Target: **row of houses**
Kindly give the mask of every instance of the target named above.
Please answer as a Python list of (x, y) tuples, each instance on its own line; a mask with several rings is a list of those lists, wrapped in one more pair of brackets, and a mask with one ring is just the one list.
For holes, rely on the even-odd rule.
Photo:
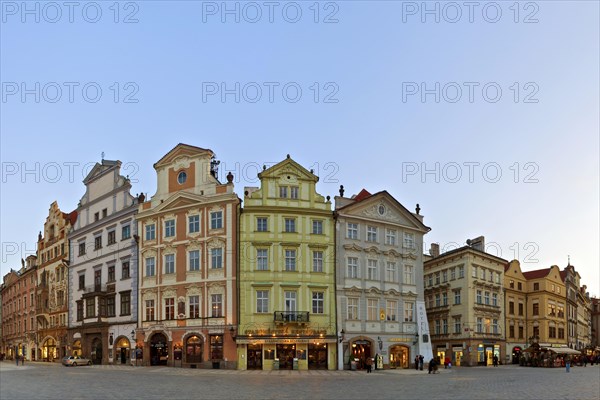
[[(154, 164), (158, 181), (154, 196), (132, 195), (130, 179), (121, 175), (120, 161), (101, 160), (84, 179), (85, 191), (74, 211), (65, 214), (54, 201), (38, 238), (37, 253), (26, 258), (20, 270), (6, 274), (1, 292), (1, 351), (7, 356), (52, 361), (67, 355), (83, 355), (100, 364), (124, 364), (251, 369), (328, 369), (361, 368), (368, 357), (375, 357), (382, 367), (408, 368), (416, 356), (452, 356), (457, 365), (483, 365), (501, 344), (500, 356), (508, 355), (514, 341), (525, 348), (527, 335), (546, 333), (539, 320), (511, 342), (503, 327), (523, 323), (505, 311), (507, 299), (517, 296), (507, 291), (506, 279), (518, 265), (485, 253), (481, 237), (465, 247), (441, 255), (434, 245), (427, 256), (423, 254), (423, 237), (428, 231), (418, 205), (412, 213), (386, 191), (372, 194), (365, 190), (345, 198), (343, 186), (333, 200), (316, 192), (318, 177), (288, 156), (283, 161), (259, 173), (260, 187), (246, 187), (240, 199), (234, 191), (234, 176), (229, 172), (224, 183), (219, 182), (216, 157), (212, 150), (180, 144)], [(571, 285), (583, 299), (578, 280)], [(584, 338), (576, 324), (577, 335), (568, 338)], [(447, 296), (455, 296), (451, 306)]]

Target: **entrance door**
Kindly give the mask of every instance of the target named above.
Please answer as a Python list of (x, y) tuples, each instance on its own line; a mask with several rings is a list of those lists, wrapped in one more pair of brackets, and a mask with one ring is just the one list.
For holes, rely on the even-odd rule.
[(519, 364), (521, 353), (522, 350), (521, 347), (514, 347), (512, 353), (512, 364)]
[(96, 338), (92, 341), (91, 354), (91, 361), (95, 364), (101, 364), (102, 362), (102, 342), (100, 338)]
[(262, 369), (262, 345), (248, 345), (247, 352), (247, 369)]
[(158, 333), (152, 336), (150, 343), (150, 349), (151, 365), (167, 365), (168, 357), (167, 339), (164, 334)]
[(327, 346), (324, 342), (323, 344), (308, 344), (308, 369), (328, 369), (327, 356)]
[(121, 348), (120, 351), (120, 356), (121, 364), (126, 364), (127, 356), (127, 349), (125, 348)]
[(369, 341), (363, 340), (356, 340), (352, 345), (352, 354), (353, 358), (358, 359), (357, 368), (362, 369), (366, 368), (366, 359), (373, 356), (371, 352), (371, 345)]
[(390, 368), (409, 368), (409, 350), (406, 346), (396, 345), (390, 348)]
[(278, 344), (276, 347), (277, 354), (276, 355), (279, 359), (279, 363), (280, 369), (293, 369), (293, 359), (295, 356), (296, 348), (295, 344)]

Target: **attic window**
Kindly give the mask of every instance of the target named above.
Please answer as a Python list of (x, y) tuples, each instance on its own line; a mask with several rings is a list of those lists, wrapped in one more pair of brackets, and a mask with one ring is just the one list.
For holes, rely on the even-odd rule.
[(182, 171), (178, 174), (177, 180), (179, 184), (181, 184), (185, 183), (187, 179), (187, 175), (186, 172)]

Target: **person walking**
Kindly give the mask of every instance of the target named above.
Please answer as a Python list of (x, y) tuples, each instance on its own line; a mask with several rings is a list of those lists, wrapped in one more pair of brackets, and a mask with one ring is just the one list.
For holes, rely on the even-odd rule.
[(568, 373), (570, 372), (571, 360), (569, 356), (568, 355), (565, 359), (565, 365), (567, 374)]
[(430, 374), (435, 371), (434, 370), (436, 362), (434, 358), (433, 358), (429, 361), (428, 370), (428, 374)]
[(368, 357), (366, 361), (366, 369), (367, 373), (371, 373), (372, 371), (372, 366), (373, 362), (371, 357)]
[(493, 358), (493, 366), (496, 367), (498, 366), (498, 359), (497, 355), (494, 355)]
[(586, 355), (583, 355), (583, 361), (584, 367), (588, 367), (587, 366), (588, 359)]
[(423, 355), (419, 355), (419, 368), (422, 372), (423, 368), (424, 361), (424, 357)]
[(415, 358), (415, 370), (417, 370), (418, 372), (419, 368), (419, 355), (416, 355)]

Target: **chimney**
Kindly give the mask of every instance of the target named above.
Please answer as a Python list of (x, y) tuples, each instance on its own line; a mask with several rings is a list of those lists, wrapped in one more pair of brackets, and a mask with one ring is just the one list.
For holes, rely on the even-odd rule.
[(468, 245), (473, 248), (480, 251), (485, 252), (485, 241), (484, 236), (480, 236), (473, 239), (471, 239), (467, 240), (467, 245)]
[(440, 254), (440, 248), (438, 243), (431, 243), (429, 253), (434, 258), (439, 256)]

